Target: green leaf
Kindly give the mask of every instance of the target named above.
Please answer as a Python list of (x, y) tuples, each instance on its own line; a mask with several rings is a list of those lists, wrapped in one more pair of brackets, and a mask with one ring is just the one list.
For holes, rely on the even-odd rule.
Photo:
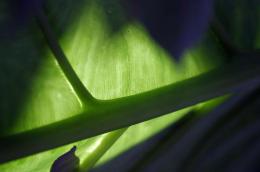
[[(73, 67), (86, 88), (97, 98), (107, 100), (132, 95), (170, 84), (190, 77), (209, 70), (222, 61), (208, 56), (208, 50), (215, 47), (209, 47), (207, 51), (200, 47), (195, 50), (188, 52), (183, 60), (177, 64), (171, 60), (164, 50), (154, 43), (140, 24), (130, 21), (123, 17), (122, 12), (116, 1), (110, 1), (105, 7), (103, 1), (82, 1), (76, 6), (72, 0), (63, 1), (50, 1), (47, 5), (49, 12), (49, 18), (53, 20), (53, 28), (58, 34), (63, 49)], [(1, 105), (6, 104), (1, 119), (1, 132), (3, 136), (33, 129), (80, 114), (83, 110), (82, 105), (58, 64), (42, 38), (42, 34), (34, 22), (30, 27), (21, 32), (19, 37), (8, 40), (0, 40), (5, 43), (5, 47), (1, 47), (1, 53), (7, 57), (13, 57), (13, 61), (5, 57), (7, 70), (12, 72), (15, 77), (11, 77), (7, 74), (2, 76), (0, 80), (12, 83), (12, 88), (1, 84), (5, 94), (1, 100)], [(77, 154), (81, 161), (82, 169), (91, 168), (115, 142), (121, 135), (123, 136), (99, 162), (103, 162), (152, 135), (176, 120), (183, 115), (188, 109), (131, 127), (125, 132), (121, 130), (108, 133), (72, 144), (78, 146)], [(68, 150), (72, 145), (62, 147), (8, 163), (0, 165), (0, 171), (22, 171), (48, 171), (55, 159)], [(20, 102), (16, 99), (15, 95), (19, 95)], [(9, 88), (6, 92), (4, 88)], [(117, 146), (121, 142), (121, 146)]]

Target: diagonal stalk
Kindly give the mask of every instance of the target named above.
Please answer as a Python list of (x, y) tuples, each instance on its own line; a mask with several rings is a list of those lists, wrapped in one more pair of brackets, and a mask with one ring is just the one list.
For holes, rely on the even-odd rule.
[(79, 172), (85, 172), (89, 170), (95, 166), (95, 165), (98, 161), (113, 145), (124, 133), (127, 129), (128, 128), (121, 128), (123, 129), (116, 130), (112, 132), (108, 133), (105, 135), (103, 140), (96, 148), (91, 154), (89, 154), (85, 157), (81, 157), (81, 162), (79, 168)]
[[(44, 36), (45, 36), (49, 46), (53, 53), (61, 68), (63, 72), (66, 76), (69, 82), (83, 105), (90, 105), (95, 102), (96, 99), (90, 94), (85, 86), (84, 86), (75, 72), (72, 67), (59, 44), (50, 26), (47, 18), (40, 6), (37, 10), (36, 14), (37, 20)], [(108, 133), (105, 137), (106, 142), (108, 142), (111, 144), (103, 144), (103, 146), (99, 146), (97, 150), (89, 156), (81, 160), (80, 169), (80, 171), (86, 171), (86, 169), (90, 169), (100, 158), (127, 129), (128, 128), (124, 128), (119, 130)]]
[(58, 63), (73, 89), (78, 97), (80, 101), (83, 106), (94, 103), (95, 99), (87, 89), (81, 81), (71, 65), (61, 47), (58, 42), (58, 41), (49, 24), (47, 17), (41, 7), (42, 6), (37, 6), (35, 11), (36, 15), (36, 18), (42, 32), (47, 42), (49, 47)]
[(139, 94), (112, 100), (96, 100), (96, 103), (91, 105), (90, 108), (82, 113), (70, 118), (42, 127), (21, 133), (0, 138), (0, 151), (3, 156), (0, 157), (0, 163), (12, 160), (50, 149), (97, 135), (145, 121), (159, 116), (185, 108), (216, 97), (232, 93), (236, 91), (247, 82), (255, 79), (259, 79), (260, 67), (259, 63), (240, 63), (224, 65), (213, 70), (195, 77), (163, 87)]

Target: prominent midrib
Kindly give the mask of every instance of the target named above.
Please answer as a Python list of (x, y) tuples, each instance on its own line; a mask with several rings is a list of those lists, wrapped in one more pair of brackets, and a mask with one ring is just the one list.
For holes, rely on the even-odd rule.
[(73, 69), (71, 65), (61, 47), (58, 42), (56, 37), (51, 28), (48, 22), (47, 16), (44, 13), (41, 7), (37, 7), (36, 12), (36, 18), (38, 22), (40, 28), (47, 42), (49, 47), (62, 70), (66, 77), (76, 94), (80, 101), (83, 106), (87, 106), (87, 104), (90, 104), (95, 101), (95, 100), (88, 90), (86, 88), (79, 78), (75, 71)]
[(259, 78), (260, 69), (259, 64), (243, 64), (239, 63), (230, 65), (223, 66), (201, 75), (167, 86), (139, 94), (117, 99), (105, 101), (99, 100), (84, 112), (68, 119), (64, 120), (36, 129), (0, 139), (0, 152), (6, 156), (0, 157), (0, 163), (4, 162), (22, 157), (46, 150), (77, 141), (91, 137), (117, 129), (125, 127), (151, 119), (204, 101), (236, 91), (242, 85), (248, 81)]
[(233, 92), (237, 89), (244, 83), (248, 81), (259, 77), (260, 70), (260, 66), (259, 62), (253, 64), (241, 63), (225, 65), (204, 74), (170, 85), (135, 95), (107, 101), (99, 100), (95, 99), (85, 87), (75, 72), (62, 50), (49, 25), (46, 17), (41, 9), (37, 7), (37, 19), (50, 48), (64, 73), (83, 105), (87, 105), (87, 109), (83, 113), (70, 118), (46, 126), (3, 138), (0, 138), (0, 151), (4, 156), (0, 156), (0, 163), (12, 160), (53, 148), (84, 139), (120, 128), (125, 127), (151, 119), (207, 100)]

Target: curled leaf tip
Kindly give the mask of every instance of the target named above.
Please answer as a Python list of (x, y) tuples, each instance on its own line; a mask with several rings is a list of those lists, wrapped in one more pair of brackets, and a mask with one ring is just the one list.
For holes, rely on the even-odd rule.
[(62, 155), (56, 159), (52, 165), (50, 172), (76, 172), (79, 166), (79, 158), (75, 155), (76, 147), (77, 146), (73, 146), (70, 150)]

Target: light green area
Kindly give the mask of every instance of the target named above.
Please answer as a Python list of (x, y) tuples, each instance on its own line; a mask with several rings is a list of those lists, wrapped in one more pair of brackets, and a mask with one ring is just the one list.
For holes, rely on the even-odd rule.
[[(99, 5), (101, 1), (95, 1), (86, 4), (73, 24), (64, 26), (68, 29), (62, 36), (60, 40), (62, 46), (72, 65), (84, 84), (96, 98), (103, 99), (109, 99), (121, 97), (138, 93), (169, 84), (196, 75), (213, 67), (215, 62), (210, 63), (211, 60), (205, 60), (207, 54), (204, 50), (199, 47), (195, 50), (187, 52), (182, 60), (177, 63), (166, 54), (149, 36), (142, 26), (135, 22), (124, 23), (119, 30), (113, 31), (110, 22), (117, 22), (120, 18), (112, 17), (117, 15), (118, 9), (115, 3), (108, 4), (113, 8), (106, 11)], [(14, 125), (9, 132), (14, 133), (31, 129), (79, 114), (81, 111), (81, 106), (65, 77), (49, 51), (45, 51), (45, 56), (40, 66), (30, 87), (19, 116)], [(76, 143), (8, 163), (0, 165), (0, 172), (47, 172), (53, 162), (57, 157), (70, 149), (74, 145), (78, 145), (77, 155), (81, 158), (81, 162), (86, 162), (86, 168), (92, 167), (108, 148), (110, 150), (101, 158), (100, 163), (105, 161), (151, 136), (182, 116), (188, 110), (186, 109), (181, 111), (139, 124), (133, 126), (125, 131), (116, 131), (98, 136)], [(115, 144), (110, 149), (110, 147), (122, 133), (124, 133)]]

